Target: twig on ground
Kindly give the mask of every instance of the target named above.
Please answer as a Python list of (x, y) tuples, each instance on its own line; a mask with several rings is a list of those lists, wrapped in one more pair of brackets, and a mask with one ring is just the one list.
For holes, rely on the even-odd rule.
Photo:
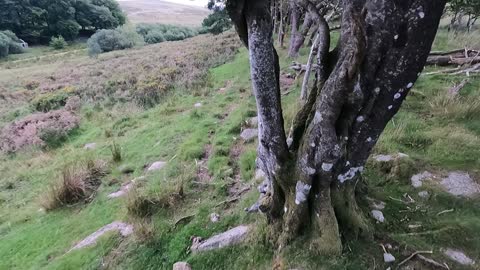
[(439, 216), (443, 214), (452, 212), (455, 210), (453, 209), (450, 209), (442, 211), (438, 213), (437, 212), (437, 216)]
[(413, 253), (408, 257), (404, 260), (398, 264), (399, 267), (404, 264), (406, 263), (414, 257), (419, 254), (433, 254), (433, 251), (416, 251)]

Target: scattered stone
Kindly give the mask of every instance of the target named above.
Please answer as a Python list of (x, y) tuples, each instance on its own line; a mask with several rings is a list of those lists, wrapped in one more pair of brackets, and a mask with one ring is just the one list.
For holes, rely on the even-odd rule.
[(113, 198), (117, 198), (125, 195), (134, 185), (134, 183), (133, 182), (129, 182), (123, 185), (122, 186), (119, 191), (109, 194), (107, 197), (111, 199)]
[(258, 128), (258, 117), (253, 117), (247, 120), (247, 125), (248, 123), (249, 127), (254, 128)]
[(225, 232), (214, 236), (208, 239), (203, 241), (198, 237), (193, 238), (193, 243), (191, 247), (191, 251), (195, 252), (199, 252), (218, 249), (240, 243), (244, 241), (250, 230), (249, 226), (243, 225), (239, 226)]
[(475, 261), (470, 258), (462, 252), (461, 251), (448, 248), (449, 249), (444, 250), (444, 254), (451, 259), (455, 261), (460, 264), (465, 265), (474, 265), (475, 263)]
[(198, 103), (194, 104), (195, 109), (196, 108), (198, 108), (202, 107), (202, 103)]
[(383, 254), (384, 260), (384, 262), (387, 263), (391, 263), (395, 261), (395, 257), (391, 254), (389, 253), (385, 253)]
[(122, 235), (120, 236), (126, 237), (133, 233), (133, 227), (132, 225), (117, 221), (115, 221), (101, 228), (87, 237), (83, 240), (75, 245), (70, 251), (83, 248), (89, 246), (96, 244), (97, 239), (104, 235), (106, 233), (112, 231), (118, 231)]
[(95, 143), (87, 143), (86, 145), (85, 143), (84, 149), (88, 150), (92, 150), (96, 148), (97, 144)]
[(119, 171), (124, 174), (130, 174), (134, 172), (135, 170), (134, 168), (128, 165), (123, 165), (119, 167)]
[(190, 265), (186, 262), (178, 262), (173, 265), (173, 270), (190, 270), (192, 269)]
[(378, 223), (383, 223), (385, 220), (384, 216), (382, 212), (378, 210), (373, 210), (371, 211), (372, 217), (376, 220), (377, 220)]
[(480, 193), (480, 185), (474, 181), (468, 173), (464, 172), (456, 171), (458, 172), (450, 172), (449, 175), (440, 182), (443, 188), (445, 188), (447, 192), (453, 195), (458, 196), (472, 197), (476, 194)]
[(215, 223), (219, 221), (220, 219), (220, 215), (216, 213), (212, 213), (210, 216), (210, 221), (213, 223)]
[(422, 191), (418, 193), (418, 196), (421, 198), (425, 199), (429, 199), (430, 197), (430, 193), (427, 191)]
[(245, 142), (250, 142), (254, 140), (258, 135), (258, 129), (244, 129), (240, 136)]
[(434, 177), (430, 172), (426, 171), (423, 172), (412, 176), (411, 179), (411, 183), (414, 188), (418, 188), (422, 186), (424, 180), (430, 179)]
[(166, 164), (167, 163), (162, 161), (158, 161), (153, 163), (148, 167), (147, 171), (154, 171), (161, 170)]

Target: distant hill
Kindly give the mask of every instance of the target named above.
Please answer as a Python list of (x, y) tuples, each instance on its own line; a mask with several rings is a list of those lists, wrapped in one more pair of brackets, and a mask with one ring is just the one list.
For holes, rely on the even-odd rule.
[(126, 13), (130, 21), (134, 23), (158, 23), (173, 24), (189, 26), (200, 26), (203, 20), (209, 13), (208, 9), (197, 6), (184, 5), (165, 1), (153, 0), (118, 0), (121, 7)]

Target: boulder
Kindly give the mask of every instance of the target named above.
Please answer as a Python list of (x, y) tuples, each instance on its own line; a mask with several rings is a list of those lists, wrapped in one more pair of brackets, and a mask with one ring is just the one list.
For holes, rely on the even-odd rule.
[(147, 171), (152, 172), (150, 171), (154, 171), (161, 170), (167, 163), (162, 161), (158, 161), (153, 163), (148, 167)]
[(425, 199), (429, 199), (430, 197), (430, 193), (427, 191), (422, 191), (418, 193), (418, 196), (421, 198)]
[(196, 108), (198, 108), (202, 107), (202, 103), (198, 103), (194, 104), (195, 109)]
[(84, 145), (84, 149), (88, 150), (92, 150), (96, 148), (97, 144), (95, 143), (88, 143)]
[(462, 265), (474, 265), (475, 263), (475, 261), (462, 252), (461, 251), (448, 248), (449, 249), (444, 250), (444, 254), (452, 260)]
[(395, 261), (395, 257), (391, 254), (389, 253), (385, 253), (383, 254), (384, 260), (384, 262), (387, 263), (391, 263)]
[(376, 220), (378, 221), (376, 222), (383, 223), (385, 220), (384, 216), (382, 212), (378, 210), (373, 210), (371, 211), (372, 217)]
[(472, 197), (480, 193), (480, 185), (474, 181), (472, 177), (468, 173), (464, 172), (457, 171), (455, 172), (450, 172), (447, 177), (442, 179), (440, 183), (443, 188), (449, 193), (456, 196)]
[(258, 135), (258, 129), (244, 129), (240, 136), (245, 142), (250, 142), (254, 140)]
[(218, 249), (234, 245), (243, 242), (246, 238), (250, 230), (249, 226), (243, 225), (239, 226), (225, 232), (214, 236), (206, 240), (200, 241), (194, 241), (194, 242), (191, 248), (191, 252), (199, 252)]
[(192, 269), (190, 265), (186, 262), (178, 262), (173, 265), (173, 270), (190, 270)]
[(410, 159), (408, 155), (401, 153), (390, 155), (377, 155), (373, 156), (370, 160), (374, 168), (375, 168), (380, 172), (386, 175), (387, 180), (394, 179), (407, 179), (411, 176), (413, 169), (414, 171), (415, 166), (414, 162)]
[(106, 225), (90, 235), (75, 245), (70, 251), (94, 245), (100, 237), (107, 233), (108, 232), (113, 231), (117, 231), (119, 232), (121, 236), (126, 237), (133, 233), (133, 227), (132, 225), (117, 221), (116, 221)]

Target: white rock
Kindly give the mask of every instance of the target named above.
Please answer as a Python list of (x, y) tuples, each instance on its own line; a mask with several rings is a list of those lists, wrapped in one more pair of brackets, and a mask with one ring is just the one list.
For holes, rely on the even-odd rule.
[(475, 263), (475, 261), (470, 258), (462, 252), (461, 251), (448, 248), (449, 249), (444, 250), (444, 254), (451, 259), (463, 265), (474, 265)]
[(117, 231), (124, 237), (125, 237), (133, 233), (133, 227), (132, 225), (117, 221), (115, 221), (101, 228), (87, 237), (83, 240), (74, 246), (70, 251), (82, 248), (96, 244), (96, 241), (102, 236), (106, 233), (112, 231)]
[(194, 243), (191, 248), (191, 252), (199, 252), (218, 249), (234, 245), (240, 243), (245, 240), (250, 230), (249, 226), (241, 225), (225, 232), (214, 236), (206, 240), (202, 241), (196, 241), (199, 243)]
[(85, 143), (84, 149), (88, 150), (92, 150), (96, 148), (97, 144), (95, 143), (87, 143), (86, 145)]
[(376, 222), (383, 223), (385, 220), (384, 216), (382, 212), (378, 210), (373, 210), (371, 211), (372, 217), (376, 220), (378, 221)]
[(178, 262), (173, 265), (173, 270), (192, 270), (191, 265), (186, 262)]
[(202, 107), (202, 103), (198, 103), (194, 104), (195, 109), (196, 108), (198, 108)]
[(391, 254), (389, 253), (384, 253), (383, 255), (385, 264), (386, 263), (390, 263), (395, 261), (395, 257)]
[(254, 140), (258, 135), (258, 129), (247, 129), (243, 130), (240, 136), (245, 142), (249, 142)]
[(212, 213), (210, 216), (210, 221), (213, 223), (215, 223), (219, 221), (220, 219), (220, 215), (216, 213)]
[(426, 171), (423, 172), (419, 174), (413, 175), (411, 178), (411, 183), (414, 188), (418, 188), (422, 186), (423, 185), (423, 181), (429, 179), (433, 177), (433, 176), (430, 172)]
[(131, 181), (126, 184), (122, 185), (122, 186), (119, 191), (109, 194), (107, 197), (111, 199), (114, 198), (116, 198), (124, 196), (133, 186), (133, 182)]
[(167, 163), (162, 161), (158, 161), (153, 163), (148, 167), (147, 171), (156, 171), (162, 169)]
[(450, 172), (447, 178), (442, 179), (441, 184), (445, 190), (451, 194), (457, 196), (461, 196), (470, 197), (479, 193), (480, 193), (480, 185), (474, 181), (468, 173), (464, 172), (456, 171), (458, 172)]
[(430, 193), (427, 191), (422, 191), (418, 193), (418, 196), (422, 198), (427, 199), (430, 197)]
[(378, 162), (387, 162), (393, 160), (393, 156), (391, 155), (377, 155), (373, 156), (373, 159)]

